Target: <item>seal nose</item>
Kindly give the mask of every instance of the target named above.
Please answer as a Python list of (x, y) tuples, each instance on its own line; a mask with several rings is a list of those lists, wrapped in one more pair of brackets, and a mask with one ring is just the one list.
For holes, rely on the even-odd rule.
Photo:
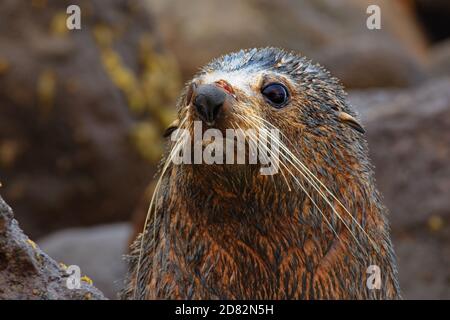
[(208, 124), (213, 124), (221, 110), (226, 98), (226, 93), (221, 89), (216, 86), (211, 84), (206, 85), (200, 85), (196, 90), (196, 94), (193, 103), (195, 107), (196, 111), (200, 118)]

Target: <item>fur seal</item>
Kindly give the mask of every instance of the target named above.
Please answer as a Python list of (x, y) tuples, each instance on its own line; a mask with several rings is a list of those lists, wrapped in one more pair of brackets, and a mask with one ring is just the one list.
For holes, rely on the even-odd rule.
[(279, 173), (272, 175), (260, 174), (261, 164), (175, 164), (171, 161), (181, 144), (170, 139), (163, 161), (143, 232), (132, 245), (129, 260), (130, 269), (123, 298), (132, 299), (401, 299), (395, 256), (389, 233), (387, 213), (376, 187), (363, 129), (354, 111), (347, 102), (341, 84), (322, 67), (299, 55), (276, 48), (260, 48), (241, 51), (222, 56), (205, 66), (186, 86), (178, 103), (178, 118), (168, 130), (167, 135), (180, 128), (192, 133), (194, 121), (200, 121), (207, 128), (214, 128), (222, 132), (228, 128), (253, 129), (268, 132), (273, 128), (280, 132), (279, 138), (269, 135), (279, 148)]

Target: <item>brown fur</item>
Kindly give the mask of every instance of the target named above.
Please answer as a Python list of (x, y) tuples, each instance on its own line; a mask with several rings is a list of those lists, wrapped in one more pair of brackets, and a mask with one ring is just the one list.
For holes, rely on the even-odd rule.
[[(247, 129), (255, 125), (233, 116), (238, 113), (246, 115), (257, 114), (276, 126), (291, 142), (284, 141), (301, 162), (324, 183), (352, 214), (353, 218), (334, 199), (329, 200), (352, 232), (337, 217), (324, 200), (301, 175), (297, 175), (312, 199), (287, 176), (291, 191), (280, 173), (274, 176), (263, 176), (258, 173), (258, 165), (170, 165), (164, 175), (146, 231), (133, 244), (130, 256), (130, 275), (123, 297), (131, 299), (392, 299), (400, 298), (395, 259), (389, 235), (386, 213), (376, 189), (366, 145), (354, 113), (347, 104), (339, 83), (321, 68), (298, 56), (277, 49), (269, 48), (241, 52), (224, 57), (208, 65), (195, 79), (208, 72), (243, 60), (242, 68), (253, 68), (252, 61), (263, 70), (278, 72), (274, 77), (284, 76), (291, 93), (290, 106), (277, 111), (268, 107), (258, 95), (250, 97), (235, 87), (236, 102), (230, 102), (221, 129), (228, 128), (234, 122)], [(381, 268), (381, 289), (368, 289), (366, 269), (374, 264)], [(185, 92), (179, 102), (179, 119), (187, 118), (187, 124), (195, 120), (195, 115), (190, 112)], [(332, 230), (314, 205), (313, 200), (323, 212), (338, 236)], [(364, 232), (355, 224), (354, 219), (362, 226)], [(265, 59), (272, 59), (273, 63), (265, 64)], [(291, 164), (286, 165), (295, 172)]]

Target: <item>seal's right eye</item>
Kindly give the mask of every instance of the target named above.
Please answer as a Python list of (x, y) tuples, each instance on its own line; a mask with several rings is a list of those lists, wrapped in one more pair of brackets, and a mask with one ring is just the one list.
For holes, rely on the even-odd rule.
[(280, 108), (284, 107), (284, 106), (288, 100), (289, 95), (287, 90), (285, 86), (279, 83), (271, 83), (267, 85), (261, 90), (261, 92), (269, 103), (274, 107), (276, 108)]

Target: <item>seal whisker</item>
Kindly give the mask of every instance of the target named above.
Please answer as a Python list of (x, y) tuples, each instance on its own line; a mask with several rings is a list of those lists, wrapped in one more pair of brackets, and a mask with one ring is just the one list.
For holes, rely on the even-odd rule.
[[(177, 103), (179, 121), (172, 123), (166, 132), (172, 136), (160, 165), (143, 230), (131, 246), (129, 270), (123, 298), (152, 299), (352, 299), (401, 298), (395, 259), (385, 208), (376, 187), (366, 141), (342, 86), (329, 72), (304, 57), (275, 48), (256, 48), (232, 53), (215, 60), (200, 70), (186, 86)], [(368, 267), (374, 265), (383, 270), (381, 286), (372, 291), (367, 277)], [(176, 128), (185, 129), (177, 133), (189, 135), (180, 140), (174, 140)], [(233, 145), (222, 145), (229, 141)]]
[[(378, 247), (361, 225), (356, 219), (335, 195), (324, 185), (322, 181), (309, 170), (284, 144), (280, 142), (280, 147), (286, 151), (292, 159), (294, 161), (299, 165), (300, 165), (305, 172), (307, 174), (321, 185), (328, 194), (337, 202), (339, 206), (343, 208), (344, 210), (350, 217), (357, 226), (365, 235), (371, 243), (374, 248), (377, 252), (379, 251)], [(274, 128), (277, 129), (275, 126), (266, 120), (256, 115), (251, 115), (257, 117), (261, 120), (269, 125)], [(282, 136), (287, 139), (290, 144), (293, 143), (281, 132)], [(277, 139), (276, 137), (273, 138)]]
[[(361, 244), (354, 233), (349, 226), (337, 211), (326, 196), (314, 182), (308, 177), (306, 175), (301, 169), (290, 160), (291, 157), (293, 159), (297, 157), (289, 150), (284, 146), (283, 142), (278, 139), (272, 135), (270, 131), (267, 131), (266, 134), (279, 144), (280, 147), (287, 153), (289, 153), (289, 157), (284, 154), (285, 153), (280, 153), (302, 176), (319, 194), (331, 209), (333, 212), (343, 224), (352, 236), (357, 244), (362, 248), (363, 248)], [(265, 130), (262, 127), (261, 130)]]
[[(174, 145), (171, 150), (164, 164), (162, 169), (158, 180), (154, 190), (152, 196), (147, 212), (145, 220), (141, 237), (138, 261), (136, 267), (136, 273), (135, 277), (136, 279), (136, 283), (138, 283), (140, 268), (142, 260), (143, 250), (145, 240), (145, 236), (147, 232), (147, 228), (151, 212), (154, 207), (154, 203), (155, 199), (159, 196), (159, 191), (163, 177), (174, 157), (176, 153), (180, 151), (182, 145), (183, 139), (179, 139)], [(136, 284), (133, 296), (136, 297), (138, 287)], [(180, 124), (181, 128), (187, 120), (186, 116)], [(154, 227), (153, 234), (154, 239), (155, 237), (155, 223), (153, 223)], [(156, 211), (155, 209), (154, 220), (156, 217)], [(175, 137), (178, 137), (178, 131)]]
[[(287, 165), (282, 162), (280, 162), (283, 167), (287, 170), (290, 175), (310, 200), (313, 204), (316, 209), (320, 212), (323, 218), (324, 218), (330, 229), (335, 235), (340, 241), (341, 239), (336, 231), (328, 219), (323, 212), (319, 207), (312, 197), (306, 190), (304, 186), (292, 172), (287, 166)], [(265, 151), (269, 153), (273, 156), (275, 156), (275, 155), (272, 150), (266, 147), (268, 146), (263, 145), (263, 148), (265, 148)]]
[[(264, 126), (261, 124), (257, 124), (259, 125), (255, 126), (255, 123), (251, 122), (251, 119), (246, 120), (238, 114), (236, 114), (237, 116), (238, 117), (245, 122), (251, 128), (256, 128)], [(277, 165), (280, 170), (281, 173), (287, 186), (289, 191), (291, 191), (292, 190), (288, 180), (285, 174), (278, 165), (279, 164), (274, 164)], [(258, 137), (256, 137), (256, 141), (253, 142), (257, 145), (258, 145)], [(243, 131), (244, 133), (244, 130), (239, 127), (239, 125), (238, 124), (239, 129)], [(263, 144), (260, 144), (265, 147), (267, 147)], [(273, 177), (272, 175), (272, 179), (274, 179)]]

